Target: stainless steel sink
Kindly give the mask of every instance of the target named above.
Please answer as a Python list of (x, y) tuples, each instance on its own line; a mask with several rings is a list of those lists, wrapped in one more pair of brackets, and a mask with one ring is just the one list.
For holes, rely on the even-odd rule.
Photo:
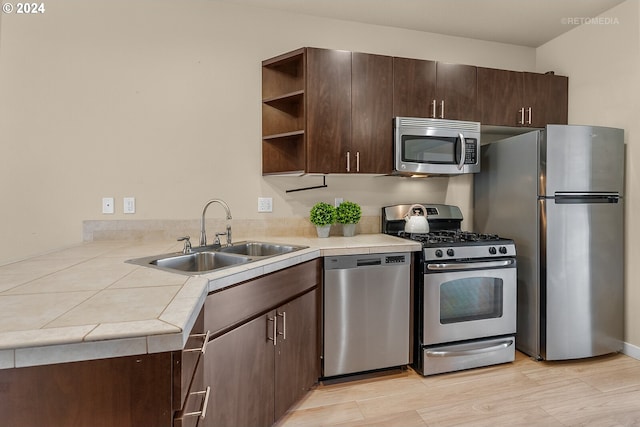
[(189, 254), (185, 254), (163, 258), (155, 259), (148, 263), (161, 268), (178, 270), (188, 272), (200, 272), (209, 271), (244, 263), (251, 262), (250, 258), (242, 256), (232, 256), (227, 254), (216, 252), (197, 252)]
[(239, 254), (254, 257), (266, 257), (279, 255), (289, 253), (305, 248), (304, 246), (300, 246), (281, 244), (247, 241), (245, 242), (239, 242), (230, 246), (220, 248), (218, 251), (224, 253)]
[(125, 262), (133, 264), (184, 274), (193, 274), (209, 272), (233, 266), (245, 264), (271, 257), (292, 252), (306, 248), (306, 246), (301, 246), (249, 241), (244, 241), (230, 246), (222, 247), (218, 246), (194, 247), (192, 253), (184, 254), (180, 252), (146, 257), (128, 260)]

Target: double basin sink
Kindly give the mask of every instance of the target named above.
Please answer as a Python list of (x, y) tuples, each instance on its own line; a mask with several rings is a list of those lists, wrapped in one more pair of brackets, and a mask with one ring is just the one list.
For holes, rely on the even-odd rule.
[(183, 274), (197, 274), (215, 271), (223, 268), (245, 264), (275, 256), (297, 251), (308, 247), (302, 246), (250, 241), (244, 241), (228, 246), (222, 246), (216, 245), (193, 248), (191, 253), (184, 254), (180, 252), (146, 257), (129, 260), (125, 262)]

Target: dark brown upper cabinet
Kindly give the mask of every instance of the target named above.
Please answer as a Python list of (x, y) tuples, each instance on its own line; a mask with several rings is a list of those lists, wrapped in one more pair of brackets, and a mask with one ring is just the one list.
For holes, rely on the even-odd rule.
[(393, 159), (392, 132), (393, 66), (391, 57), (313, 48), (304, 48), (263, 62), (263, 111), (262, 115), (263, 143), (263, 174), (298, 172), (304, 173), (391, 173)]
[(384, 174), (391, 173), (393, 166), (393, 57), (359, 53), (352, 53), (352, 103), (351, 107), (352, 129), (351, 142), (349, 150), (349, 172)]
[(478, 67), (477, 71), (478, 87), (478, 112), (480, 122), (484, 125), (491, 125), (537, 127), (543, 127), (547, 124), (567, 124), (568, 88), (568, 77), (544, 74), (511, 71)]
[(393, 117), (435, 117), (434, 103), (436, 100), (436, 61), (422, 60), (394, 57), (393, 62)]
[(327, 173), (346, 172), (346, 154), (349, 149), (351, 133), (351, 52), (332, 50), (306, 48), (306, 108), (306, 166), (305, 171), (309, 173)]
[(549, 123), (567, 124), (568, 78), (561, 76), (502, 70), (424, 60), (315, 48), (303, 48), (263, 61), (262, 68), (262, 174), (307, 173), (359, 173), (388, 174), (393, 170), (393, 116), (479, 121), (484, 125), (542, 127)]
[(476, 67), (467, 65), (451, 64), (432, 61), (395, 57), (394, 62), (394, 85), (393, 116), (420, 117), (460, 120), (476, 120), (476, 100), (477, 96), (476, 79)]
[(438, 62), (436, 66), (436, 110), (437, 118), (457, 120), (468, 120), (473, 121), (477, 120), (476, 108), (477, 96), (477, 88), (476, 67), (467, 65), (451, 64)]

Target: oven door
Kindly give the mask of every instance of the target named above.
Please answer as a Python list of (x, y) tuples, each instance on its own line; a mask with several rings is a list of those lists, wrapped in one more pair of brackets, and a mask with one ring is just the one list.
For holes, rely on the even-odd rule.
[(430, 345), (516, 333), (516, 289), (517, 283), (515, 258), (467, 262), (458, 261), (448, 262), (426, 262), (423, 289), (423, 306), (422, 345)]

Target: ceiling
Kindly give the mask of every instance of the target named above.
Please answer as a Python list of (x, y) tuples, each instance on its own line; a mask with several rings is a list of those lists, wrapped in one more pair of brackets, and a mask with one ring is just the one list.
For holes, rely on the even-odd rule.
[(595, 17), (626, 0), (219, 0), (224, 2), (276, 9), (297, 13), (329, 18), (422, 31), (532, 47), (537, 47), (572, 29), (588, 18)]

